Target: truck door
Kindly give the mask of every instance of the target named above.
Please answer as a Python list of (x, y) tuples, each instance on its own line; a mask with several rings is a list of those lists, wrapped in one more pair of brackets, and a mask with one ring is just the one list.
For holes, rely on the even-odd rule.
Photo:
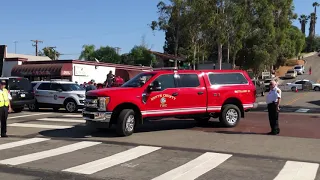
[(145, 110), (142, 114), (145, 116), (169, 116), (178, 112), (180, 111), (176, 108), (178, 108), (182, 101), (179, 95), (178, 89), (176, 86), (176, 84), (173, 73), (169, 73), (171, 74), (163, 74), (159, 76), (153, 81), (150, 83), (152, 84), (160, 82), (161, 89), (160, 89), (156, 91), (151, 91), (147, 93), (145, 104)]
[(176, 77), (177, 84), (179, 89), (179, 98), (183, 99), (184, 100), (180, 107), (183, 109), (185, 109), (187, 114), (193, 114), (204, 113), (206, 112), (207, 104), (207, 92), (203, 78), (203, 74), (201, 73), (191, 72), (193, 73), (179, 73)]

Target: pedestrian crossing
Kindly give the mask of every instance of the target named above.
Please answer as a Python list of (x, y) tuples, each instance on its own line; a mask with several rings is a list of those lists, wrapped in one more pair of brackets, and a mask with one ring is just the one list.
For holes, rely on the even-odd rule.
[(313, 180), (320, 177), (319, 164), (317, 163), (268, 159), (264, 158), (244, 157), (240, 157), (237, 155), (212, 152), (193, 152), (178, 150), (172, 150), (160, 147), (152, 146), (126, 146), (109, 144), (93, 141), (70, 141), (56, 140), (48, 138), (32, 138), (30, 139), (0, 139), (0, 164), (5, 165), (21, 167), (31, 169), (33, 168), (45, 171), (52, 171), (86, 175), (98, 178), (122, 179), (161, 180), (191, 180), (198, 179), (202, 180), (207, 179), (239, 179), (286, 180), (292, 179)]
[(58, 117), (54, 117), (40, 118), (33, 120), (34, 121), (19, 123), (20, 122), (14, 123), (9, 123), (8, 126), (9, 127), (30, 128), (47, 129), (66, 129), (74, 127), (76, 125), (82, 124), (85, 123), (85, 120), (83, 119), (81, 114), (69, 114), (67, 115), (63, 115)]

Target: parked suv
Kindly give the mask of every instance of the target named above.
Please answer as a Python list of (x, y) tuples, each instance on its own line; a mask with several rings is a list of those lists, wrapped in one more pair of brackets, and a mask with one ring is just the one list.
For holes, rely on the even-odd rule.
[(8, 87), (6, 87), (10, 93), (12, 97), (11, 104), (12, 108), (14, 112), (21, 112), (24, 108), (25, 105), (33, 104), (34, 102), (34, 94), (31, 85), (30, 81), (26, 78), (18, 77), (1, 77), (0, 80), (5, 80), (7, 85), (6, 86)]
[(85, 107), (83, 111), (83, 116), (88, 125), (94, 125), (100, 128), (107, 128), (116, 123), (118, 136), (129, 136), (134, 132), (134, 128), (137, 124), (141, 124), (148, 119), (155, 119), (167, 117), (186, 118), (192, 118), (201, 123), (207, 123), (211, 117), (218, 118), (223, 125), (227, 127), (233, 127), (237, 125), (241, 117), (244, 117), (245, 111), (258, 106), (255, 102), (256, 98), (256, 92), (255, 87), (247, 73), (240, 70), (158, 70), (160, 71), (145, 72), (136, 76), (118, 88), (108, 88), (86, 92), (86, 98)]
[(29, 106), (30, 111), (36, 111), (40, 108), (53, 108), (54, 111), (58, 111), (61, 108), (65, 108), (69, 112), (77, 112), (79, 108), (82, 108), (84, 104), (85, 94), (85, 89), (84, 89), (76, 83), (63, 81), (36, 81), (32, 82), (35, 93), (35, 103)]

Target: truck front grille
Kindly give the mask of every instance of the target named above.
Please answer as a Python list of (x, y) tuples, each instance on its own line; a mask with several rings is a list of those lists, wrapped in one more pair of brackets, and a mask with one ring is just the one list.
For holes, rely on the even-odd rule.
[(99, 106), (98, 99), (99, 98), (92, 96), (86, 96), (86, 98), (84, 104), (86, 110), (89, 111), (97, 111), (98, 109), (98, 104)]

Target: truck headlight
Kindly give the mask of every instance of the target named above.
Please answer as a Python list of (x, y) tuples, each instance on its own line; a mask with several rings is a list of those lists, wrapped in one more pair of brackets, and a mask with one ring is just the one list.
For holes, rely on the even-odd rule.
[(99, 97), (98, 100), (98, 111), (106, 111), (106, 108), (109, 103), (110, 99), (110, 97)]

